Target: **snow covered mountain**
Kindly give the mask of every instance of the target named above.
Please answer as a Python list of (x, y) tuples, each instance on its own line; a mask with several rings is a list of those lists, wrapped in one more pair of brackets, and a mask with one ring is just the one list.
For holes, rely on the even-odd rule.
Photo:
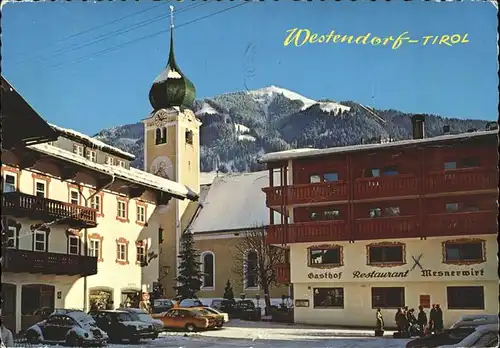
[[(350, 101), (338, 102), (331, 100), (314, 100), (280, 87), (271, 86), (256, 90), (235, 92), (195, 101), (194, 112), (203, 123), (200, 133), (201, 150), (201, 171), (210, 172), (217, 168), (223, 172), (243, 172), (261, 170), (262, 166), (257, 163), (257, 158), (264, 153), (300, 147), (312, 147), (319, 148), (358, 144), (362, 139), (367, 140), (376, 137), (402, 139), (409, 138), (411, 133), (410, 115), (394, 110), (376, 110)], [(137, 123), (102, 130), (94, 137), (136, 155), (135, 167), (142, 168), (143, 156), (143, 124)], [(443, 125), (450, 125), (452, 132), (463, 132), (470, 128), (484, 129), (487, 121), (476, 120), (447, 119), (434, 115), (427, 115), (426, 126), (426, 135), (433, 136), (441, 134)]]

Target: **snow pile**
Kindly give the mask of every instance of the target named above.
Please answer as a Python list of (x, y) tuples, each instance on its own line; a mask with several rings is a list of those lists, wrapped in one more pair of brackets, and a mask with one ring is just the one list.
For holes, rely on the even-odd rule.
[(250, 132), (250, 128), (247, 127), (243, 125), (234, 123), (236, 124), (234, 124), (235, 129), (238, 134), (244, 134)]
[(87, 141), (93, 144), (96, 148), (104, 150), (112, 151), (120, 154), (127, 158), (131, 159), (135, 159), (135, 155), (129, 153), (107, 144), (101, 141), (81, 133), (74, 130), (68, 129), (54, 125), (55, 124), (49, 124), (52, 128), (61, 133), (78, 138), (83, 139), (81, 140)]
[(217, 114), (217, 111), (206, 102), (204, 102), (202, 108), (196, 112), (196, 115), (209, 114)]
[(238, 140), (241, 141), (246, 141), (255, 142), (256, 140), (256, 138), (250, 135), (240, 135), (242, 134), (238, 135)]
[(343, 111), (349, 111), (350, 107), (338, 103), (332, 102), (318, 102), (286, 89), (275, 86), (271, 86), (248, 92), (248, 93), (257, 98), (255, 99), (260, 102), (265, 104), (265, 108), (266, 110), (273, 98), (275, 94), (280, 94), (287, 98), (291, 100), (297, 100), (301, 101), (304, 105), (300, 110), (304, 110), (314, 105), (318, 104), (322, 111), (328, 112), (332, 112), (336, 114)]
[(122, 144), (129, 145), (135, 144), (139, 139), (129, 138), (118, 138), (117, 141)]

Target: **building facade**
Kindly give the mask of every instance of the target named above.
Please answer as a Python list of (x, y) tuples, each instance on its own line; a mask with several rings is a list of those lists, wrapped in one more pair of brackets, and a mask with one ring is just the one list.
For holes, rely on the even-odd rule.
[(416, 116), (413, 120), (415, 138), (411, 140), (317, 150), (313, 149), (295, 150), (265, 155), (261, 160), (267, 163), (270, 173), (278, 172), (285, 185), (275, 185), (272, 179), (266, 189), (266, 205), (273, 211), (286, 212), (290, 219), (269, 225), (268, 243), (287, 246), (290, 251), (290, 263), (278, 266), (278, 273), (282, 282), (292, 284), (295, 303), (295, 321), (301, 323), (364, 326), (374, 326), (376, 309), (381, 307), (387, 326), (393, 326), (396, 309), (405, 306), (416, 308), (421, 305), (428, 310), (432, 304), (440, 304), (443, 309), (445, 326), (449, 326), (463, 314), (498, 312), (497, 238), (498, 176), (498, 130), (424, 138), (423, 119)]
[(74, 131), (52, 126), (58, 137), (49, 142), (22, 147), (2, 148), (2, 308), (3, 321), (14, 333), (25, 329), (56, 308), (75, 308), (87, 310), (95, 306), (114, 306), (127, 302), (137, 305), (143, 293), (153, 292), (153, 283), (158, 281), (159, 267), (160, 212), (174, 199), (197, 199), (197, 195), (185, 186), (130, 167), (131, 155)]

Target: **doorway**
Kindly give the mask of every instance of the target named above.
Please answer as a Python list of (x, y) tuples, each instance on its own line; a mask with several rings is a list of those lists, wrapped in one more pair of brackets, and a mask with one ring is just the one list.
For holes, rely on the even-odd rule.
[(55, 286), (40, 284), (30, 284), (22, 286), (21, 299), (21, 330), (25, 330), (29, 327), (45, 319), (54, 311), (55, 303)]
[(14, 333), (16, 332), (16, 285), (7, 283), (3, 283), (1, 289), (1, 300), (2, 316), (3, 325)]

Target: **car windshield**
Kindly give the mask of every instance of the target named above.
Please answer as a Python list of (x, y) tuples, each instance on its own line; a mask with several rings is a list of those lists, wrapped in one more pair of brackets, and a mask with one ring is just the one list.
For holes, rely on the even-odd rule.
[(191, 313), (195, 316), (203, 316), (207, 314), (208, 313), (203, 313), (203, 310), (192, 310)]
[(218, 314), (220, 313), (216, 310), (212, 308), (204, 308), (204, 310), (213, 314)]
[(148, 314), (144, 313), (138, 313), (137, 316), (140, 322), (141, 321), (146, 322), (150, 322), (152, 321), (152, 317)]

